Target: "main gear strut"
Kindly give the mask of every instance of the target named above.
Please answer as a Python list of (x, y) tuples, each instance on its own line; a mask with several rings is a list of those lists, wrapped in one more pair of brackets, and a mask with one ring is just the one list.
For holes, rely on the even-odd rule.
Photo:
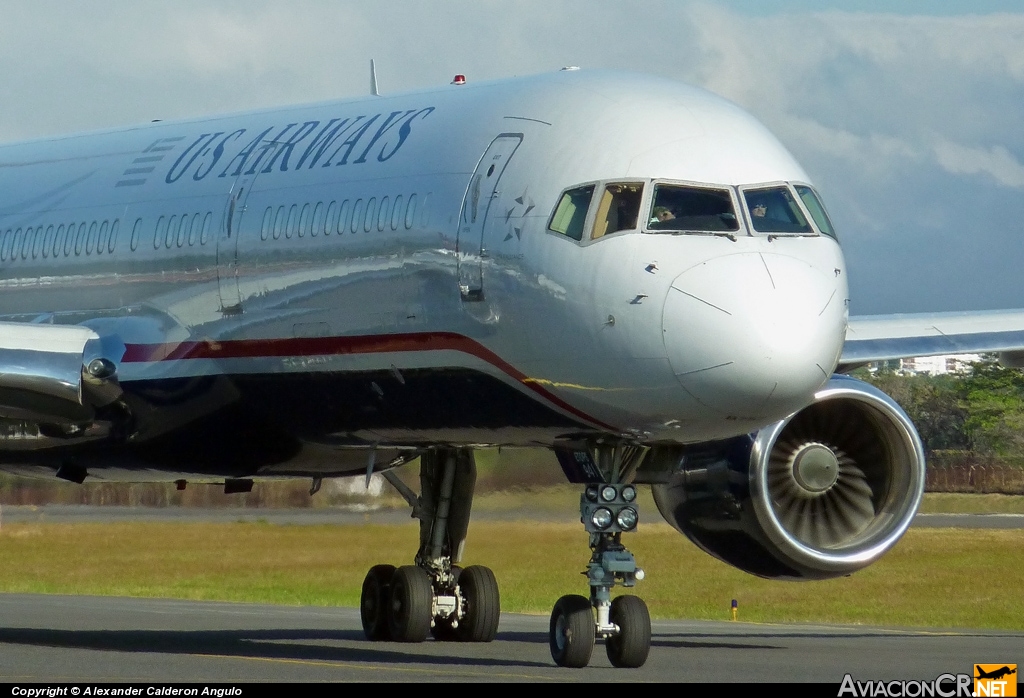
[(361, 616), (367, 639), (421, 642), (430, 634), (437, 640), (455, 640), (471, 642), (489, 642), (495, 638), (500, 614), (499, 590), (493, 572), (484, 566), (458, 567), (467, 534), (476, 474), (472, 451), (465, 449), (431, 450), (421, 456), (420, 472), (421, 494), (417, 496), (389, 470), (383, 473), (413, 508), (413, 516), (420, 519), (420, 545), (414, 564), (396, 568), (390, 565), (377, 565), (370, 570), (364, 581), (361, 599)]

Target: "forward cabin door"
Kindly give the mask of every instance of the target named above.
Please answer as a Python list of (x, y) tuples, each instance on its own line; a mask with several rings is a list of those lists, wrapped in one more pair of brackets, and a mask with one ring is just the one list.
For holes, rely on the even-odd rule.
[(489, 217), (496, 214), (496, 209), (492, 212), (492, 205), (500, 196), (499, 181), (508, 163), (523, 139), (523, 135), (506, 133), (495, 138), (483, 154), (472, 176), (462, 207), (458, 232), (457, 251), (460, 292), (463, 301), (480, 301), (484, 299), (483, 276), (483, 264), (487, 257), (487, 251), (484, 247), (484, 232)]
[[(228, 194), (222, 228), (218, 238), (217, 251), (217, 271), (222, 313), (226, 315), (240, 314), (243, 310), (239, 281), (241, 263), (239, 241), (243, 219), (246, 211), (245, 205), (249, 195), (261, 171), (262, 162), (270, 162), (279, 143), (268, 141), (260, 150), (263, 154), (257, 158), (252, 166), (244, 162), (241, 171), (236, 177)], [(247, 166), (249, 171), (245, 172)]]

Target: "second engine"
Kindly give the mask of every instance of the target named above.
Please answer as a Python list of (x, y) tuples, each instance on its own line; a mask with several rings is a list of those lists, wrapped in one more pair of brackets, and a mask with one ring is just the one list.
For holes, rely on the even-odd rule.
[(920, 503), (925, 479), (923, 446), (912, 422), (893, 400), (869, 384), (844, 376), (834, 376), (808, 407), (756, 433), (719, 442), (652, 449), (640, 469), (639, 478), (653, 483), (654, 498), (665, 519), (708, 553), (747, 572), (766, 578), (822, 579), (846, 575), (872, 563), (893, 546), (908, 527)]

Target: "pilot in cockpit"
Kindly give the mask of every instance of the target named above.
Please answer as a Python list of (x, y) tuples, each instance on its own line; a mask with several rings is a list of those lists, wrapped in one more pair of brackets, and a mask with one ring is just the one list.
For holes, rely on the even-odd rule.
[(675, 219), (676, 217), (672, 210), (665, 206), (655, 206), (652, 212), (652, 217), (651, 224), (663, 223)]

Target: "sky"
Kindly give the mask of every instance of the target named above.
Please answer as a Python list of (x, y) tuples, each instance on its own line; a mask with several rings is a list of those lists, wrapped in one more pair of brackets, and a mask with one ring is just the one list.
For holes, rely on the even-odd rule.
[(412, 2), (380, 0), (372, 3), (315, 0), (218, 2), (0, 0), (0, 140), (7, 141), (166, 119), (367, 94), (370, 58), (375, 59), (382, 93), (447, 84), (456, 72), (480, 80), (547, 72), (567, 65), (623, 69), (665, 76), (709, 89), (739, 104), (764, 122), (796, 156), (821, 192), (839, 232), (848, 262), (853, 314), (1024, 308), (1024, 5), (1018, 1), (808, 0), (695, 2), (652, 0), (630, 2), (546, 0)]

